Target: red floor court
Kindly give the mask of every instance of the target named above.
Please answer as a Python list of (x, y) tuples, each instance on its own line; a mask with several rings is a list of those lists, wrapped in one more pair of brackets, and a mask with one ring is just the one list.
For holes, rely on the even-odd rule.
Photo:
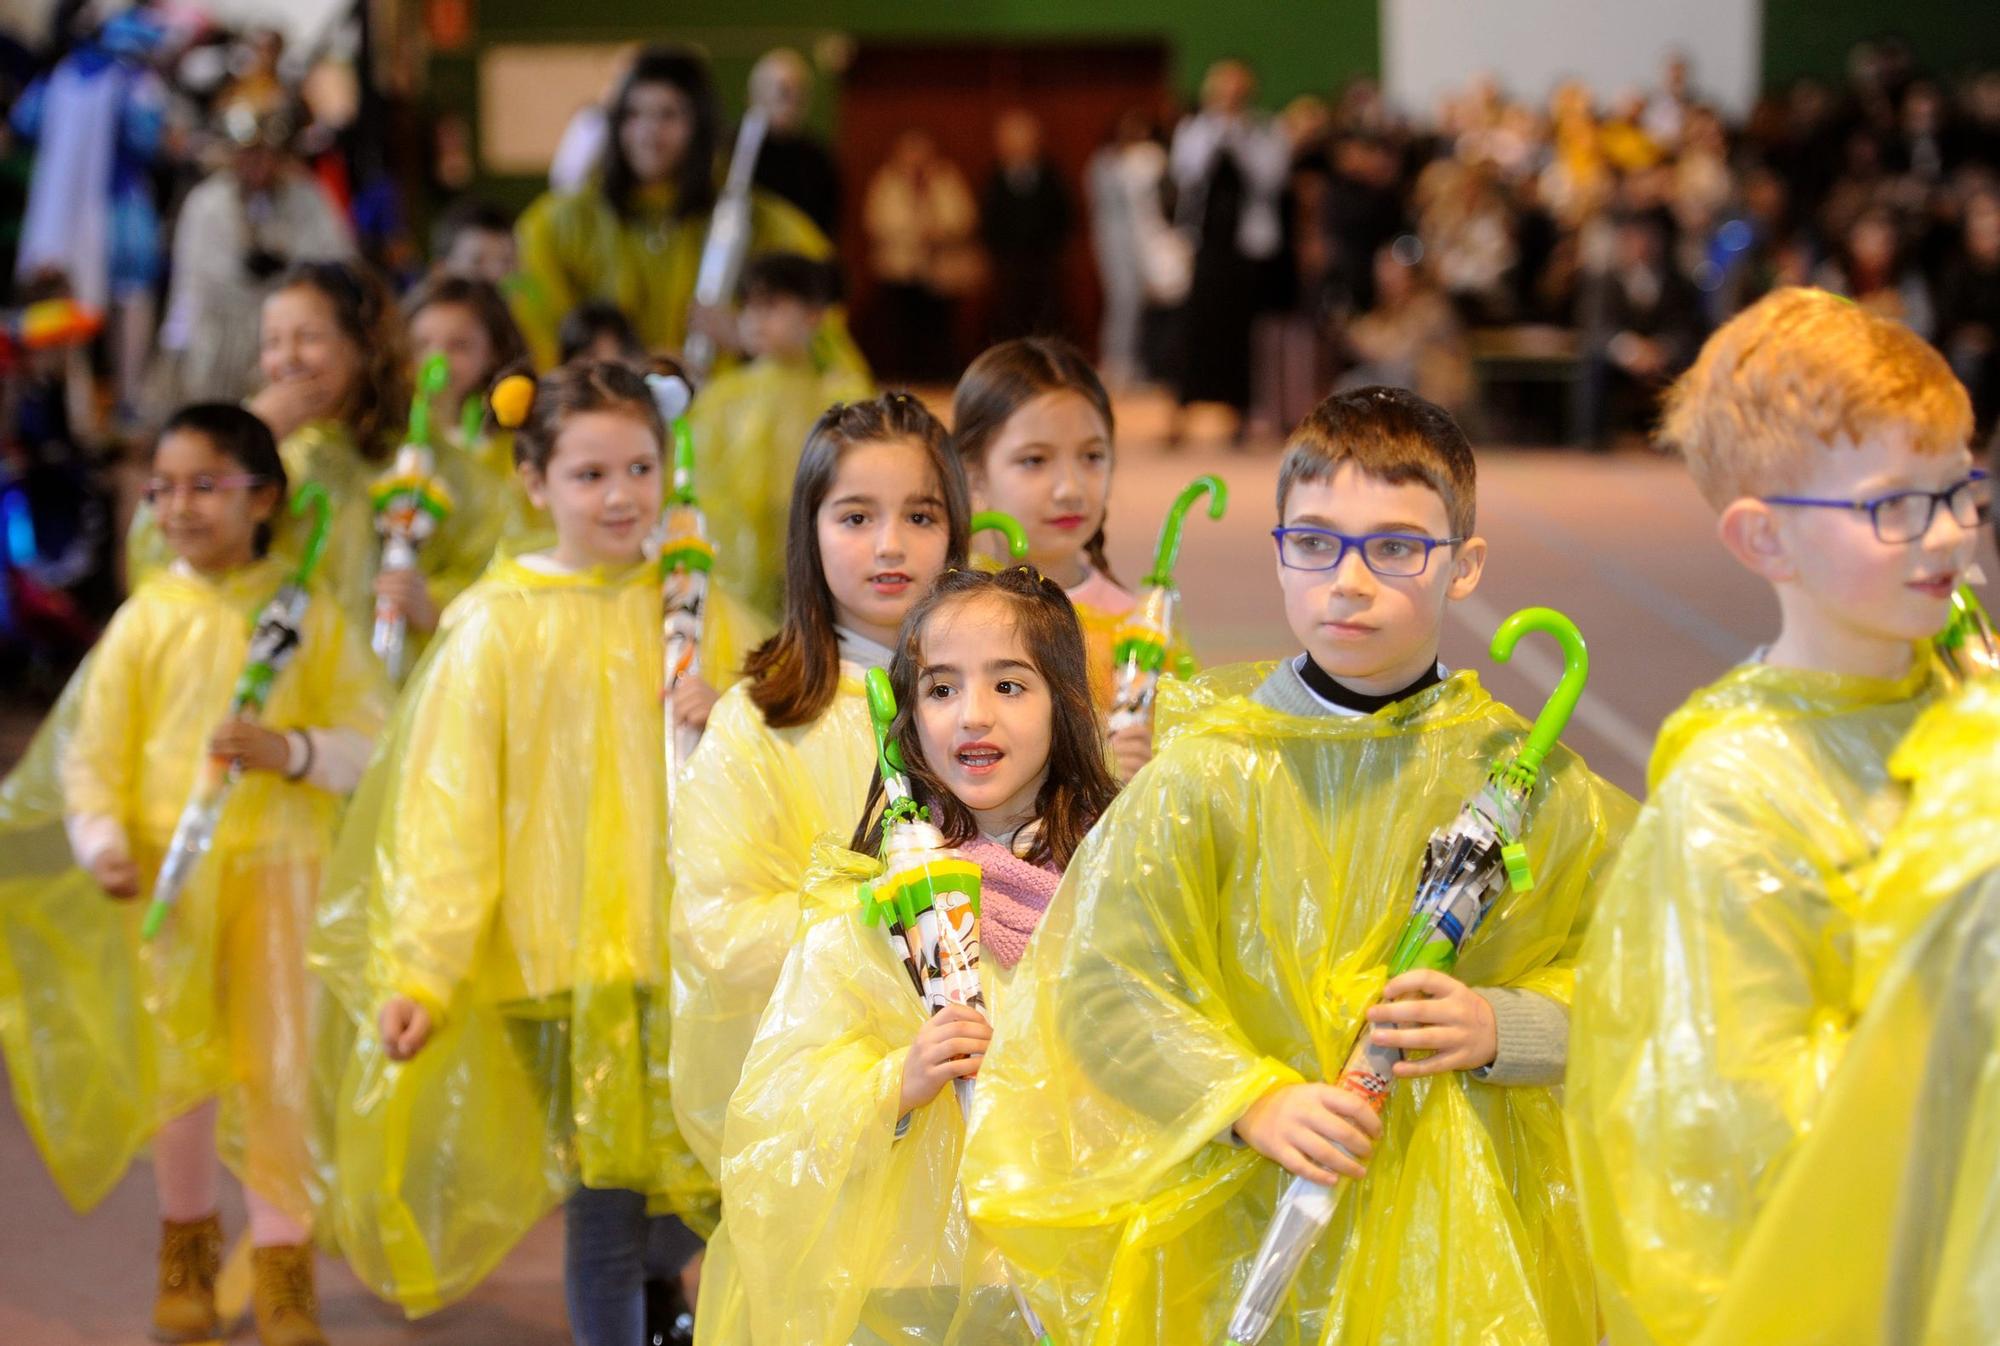
[[(1524, 645), (1513, 667), (1495, 670), (1484, 657), (1484, 644), (1503, 615), (1529, 603), (1562, 607), (1578, 621), (1591, 645), (1595, 676), (1568, 740), (1602, 772), (1630, 790), (1641, 789), (1648, 745), (1660, 719), (1693, 688), (1741, 658), (1772, 632), (1776, 604), (1714, 543), (1710, 514), (1677, 464), (1651, 455), (1589, 456), (1577, 452), (1494, 449), (1481, 453), (1480, 529), (1493, 545), (1486, 580), (1472, 600), (1458, 606), (1443, 654), (1451, 666), (1477, 668), (1498, 694), (1531, 712), (1554, 677), (1554, 654)], [(78, 1218), (61, 1203), (9, 1106), (0, 1128), (0, 1343), (42, 1346), (142, 1342), (151, 1293), (154, 1223), (149, 1173), (136, 1170), (99, 1210)], [(1226, 520), (1189, 519), (1179, 573), (1197, 652), (1209, 663), (1290, 653), (1274, 581), (1269, 540), (1276, 453), (1192, 447), (1170, 454), (1145, 439), (1159, 419), (1137, 405), (1121, 409), (1124, 431), (1109, 528), (1112, 561), (1129, 584), (1146, 572), (1161, 512), (1186, 481), (1201, 471), (1221, 474), (1234, 492)], [(553, 1346), (566, 1340), (560, 1281), (560, 1228), (551, 1219), (469, 1301), (415, 1325), (374, 1301), (333, 1263), (323, 1263), (324, 1324), (336, 1345)], [(240, 1210), (226, 1213), (232, 1235), (241, 1225)]]

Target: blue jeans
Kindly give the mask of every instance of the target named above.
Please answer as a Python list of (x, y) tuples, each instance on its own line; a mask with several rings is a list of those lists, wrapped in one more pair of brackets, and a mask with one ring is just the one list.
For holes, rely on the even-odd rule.
[(579, 1188), (565, 1204), (565, 1292), (572, 1334), (576, 1346), (643, 1346), (645, 1339), (645, 1284), (649, 1279), (674, 1277), (703, 1244), (675, 1217), (647, 1217), (645, 1196), (632, 1191)]

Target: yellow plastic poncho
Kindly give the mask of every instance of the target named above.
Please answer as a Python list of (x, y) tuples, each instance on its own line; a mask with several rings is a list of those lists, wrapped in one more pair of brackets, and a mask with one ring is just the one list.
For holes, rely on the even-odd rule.
[[(533, 311), (517, 307), (515, 315), (534, 350), (554, 350), (560, 319), (588, 300), (609, 300), (627, 316), (649, 351), (679, 351), (685, 343), (689, 310), (710, 221), (706, 216), (680, 220), (673, 212), (674, 194), (669, 186), (635, 192), (629, 215), (622, 218), (593, 182), (572, 194), (547, 193), (524, 210), (516, 225), (521, 270), (542, 299)], [(770, 251), (794, 252), (822, 261), (832, 256), (832, 245), (807, 216), (782, 199), (761, 191), (752, 191), (750, 255)], [(822, 368), (841, 368), (866, 378), (867, 365), (848, 332), (841, 309), (829, 309), (813, 339), (813, 359)]]
[(1746, 664), (1695, 695), (1663, 725), (1649, 772), (1651, 796), (1620, 857), (1580, 962), (1567, 1083), (1568, 1128), (1607, 1322), (1614, 1346), (1694, 1342), (1711, 1314), (1791, 1152), (1810, 1126), (1852, 1027), (1853, 921), (1871, 865), (1897, 809), (1886, 766), (1891, 751), (1935, 693), (1930, 665), (1920, 653), (1909, 676), (1894, 682)]
[[(957, 1177), (965, 1127), (951, 1086), (911, 1114), (905, 1135), (897, 1136), (903, 1061), (928, 1016), (883, 926), (864, 923), (858, 887), (881, 872), (879, 862), (828, 841), (817, 847), (806, 883), (806, 928), (787, 958), (729, 1107), (723, 1161), (724, 1221), (706, 1259), (697, 1339), (701, 1346), (769, 1341), (821, 1346), (885, 1342), (1030, 1343), (996, 1252), (967, 1223)], [(990, 1011), (1006, 993), (1009, 971), (987, 958), (981, 978)]]
[(1912, 787), (1908, 811), (1886, 841), (1857, 918), (1855, 1002), (1864, 1010), (1822, 1103), (1751, 1233), (1701, 1341), (1766, 1346), (1945, 1346), (1992, 1339), (2000, 1319), (2000, 998), (2000, 681), (1988, 680), (1929, 710), (1891, 760), (1892, 774)]
[[(243, 774), (224, 807), (209, 857), (197, 867), (158, 940), (141, 946), (137, 923), (213, 732), (226, 716), (255, 617), (284, 581), (286, 566), (267, 558), (216, 581), (171, 569), (151, 576), (123, 606), (0, 792), (0, 1032), (17, 1106), (65, 1198), (80, 1211), (103, 1199), (159, 1125), (212, 1095), (222, 1097), (222, 1154), (245, 1184), (301, 1221), (313, 1211), (306, 1048), (315, 999), (303, 950), (342, 801), (320, 789), (260, 771)], [(307, 609), (301, 648), (274, 684), (262, 721), (275, 728), (379, 729), (388, 701), (379, 666), (332, 600), (316, 596)], [(115, 903), (74, 863), (64, 832), (65, 813), (116, 818), (139, 870), (141, 899)]]
[(674, 1050), (671, 1066), (673, 1100), (682, 1133), (708, 1173), (719, 1176), (724, 1119), (748, 1049), (799, 925), (803, 882), (814, 844), (825, 834), (848, 840), (863, 810), (874, 767), (874, 748), (860, 668), (843, 663), (838, 691), (828, 709), (809, 725), (772, 730), (741, 683), (718, 701), (700, 747), (691, 759), (670, 841), (670, 860), (676, 884), (670, 932)]
[(874, 392), (868, 378), (848, 368), (820, 369), (810, 361), (759, 360), (720, 372), (697, 394), (687, 415), (696, 453), (696, 481), (716, 551), (718, 580), (775, 622), (782, 613), (787, 522), (793, 481), (803, 445), (815, 421), (834, 402), (866, 400)]
[[(417, 1315), (466, 1294), (574, 1184), (636, 1190), (695, 1217), (715, 1200), (712, 1185), (680, 1141), (666, 1095), (666, 811), (660, 587), (656, 567), (550, 575), (504, 554), (455, 607), (406, 691), (388, 740), (364, 780), (342, 834), (311, 959), (348, 1011), (346, 1026), (321, 1040), (336, 1135), (331, 1221), (342, 1250), (365, 1284)], [(410, 1063), (388, 1062), (374, 1027), (381, 1004), (399, 993), (426, 1005), (436, 1024), (430, 1041)], [(702, 657), (714, 671), (739, 666), (745, 631), (731, 628), (729, 604), (709, 604)]]
[[(370, 489), (388, 465), (365, 458), (348, 429), (336, 421), (319, 421), (288, 435), (279, 445), (292, 494), (310, 482), (326, 488), (332, 517), (318, 575), (366, 640), (373, 624), (375, 582), (382, 544), (375, 525)], [(521, 493), (511, 476), (498, 473), (487, 460), (448, 444), (436, 450), (436, 469), (451, 493), (454, 506), (419, 552), (418, 565), (428, 580), (434, 602), (442, 609), (482, 573), (515, 514), (508, 492)], [(127, 574), (134, 586), (167, 563), (166, 545), (149, 508), (142, 505), (135, 514), (127, 538)], [(271, 554), (295, 561), (304, 544), (309, 520), (286, 514), (276, 527)], [(420, 653), (429, 637), (412, 632), (411, 653)]]
[[(1252, 1103), (1276, 1086), (1337, 1078), (1406, 917), (1425, 841), (1480, 786), (1493, 759), (1518, 746), (1528, 726), (1465, 672), (1371, 717), (1294, 717), (1245, 697), (1269, 669), (1236, 667), (1162, 687), (1160, 754), (1130, 782), (1085, 842), (1000, 1007), (962, 1168), (970, 1216), (1016, 1268), (1047, 1327), (1065, 1343), (1217, 1343), (1288, 1174), (1253, 1151), (1221, 1140)], [(1460, 1073), (1397, 1085), (1366, 1180), (1347, 1189), (1269, 1343), (1592, 1343), (1595, 1314), (1553, 1088), (1495, 1086)], [(1561, 749), (1551, 755), (1525, 841), (1538, 886), (1502, 897), (1466, 943), (1456, 973), (1467, 985), (1520, 987), (1565, 1002), (1594, 887), (1631, 812), (1630, 801)]]

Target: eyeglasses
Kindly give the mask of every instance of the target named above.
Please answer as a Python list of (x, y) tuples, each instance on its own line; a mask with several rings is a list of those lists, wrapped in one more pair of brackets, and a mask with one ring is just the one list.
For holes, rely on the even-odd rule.
[(1287, 568), (1305, 571), (1330, 571), (1338, 569), (1351, 549), (1359, 551), (1367, 568), (1376, 575), (1391, 578), (1408, 578), (1424, 574), (1433, 549), (1463, 542), (1462, 536), (1436, 539), (1421, 535), (1382, 533), (1352, 536), (1318, 528), (1304, 527), (1280, 527), (1272, 530), (1281, 564)]
[(201, 474), (182, 479), (170, 479), (158, 476), (149, 479), (143, 491), (143, 497), (148, 504), (155, 505), (172, 498), (183, 490), (199, 497), (211, 495), (218, 491), (241, 488), (248, 489), (266, 484), (268, 479), (264, 475), (246, 473), (220, 476)]
[(1763, 504), (1842, 509), (1868, 513), (1877, 539), (1893, 545), (1920, 541), (1930, 530), (1940, 504), (1948, 510), (1955, 521), (1969, 530), (1985, 523), (1991, 518), (1991, 486), (1984, 471), (1975, 470), (1961, 481), (1941, 491), (1900, 491), (1865, 500), (1848, 500), (1785, 496), (1762, 497)]

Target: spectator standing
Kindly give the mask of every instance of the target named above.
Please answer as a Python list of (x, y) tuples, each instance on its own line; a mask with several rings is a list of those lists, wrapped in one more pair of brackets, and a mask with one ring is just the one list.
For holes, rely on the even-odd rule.
[(813, 93), (813, 72), (802, 55), (786, 47), (767, 52), (753, 68), (750, 83), (750, 100), (768, 116), (768, 130), (752, 176), (756, 185), (799, 208), (829, 239), (837, 235), (842, 188), (835, 160), (824, 142), (807, 124)]
[(995, 125), (996, 166), (985, 191), (981, 214), (983, 236), (993, 264), (994, 298), (989, 340), (995, 344), (1018, 337), (1061, 334), (1064, 328), (1059, 283), (1060, 258), (1071, 227), (1072, 203), (1058, 171), (1043, 151), (1041, 122), (1031, 113), (1018, 107), (1002, 113)]
[(955, 304), (980, 284), (983, 268), (975, 240), (979, 216), (970, 189), (957, 167), (939, 153), (930, 132), (914, 127), (899, 135), (889, 157), (870, 182), (863, 212), (874, 275), (880, 288), (885, 375), (920, 381), (950, 381), (957, 373), (953, 336)]

